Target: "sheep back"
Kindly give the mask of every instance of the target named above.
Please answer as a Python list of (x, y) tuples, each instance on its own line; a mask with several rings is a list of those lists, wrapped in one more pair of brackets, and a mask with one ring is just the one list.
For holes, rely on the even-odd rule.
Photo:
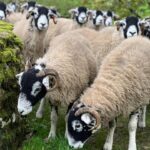
[(37, 60), (37, 64), (41, 63), (45, 64), (47, 68), (53, 69), (59, 74), (60, 82), (59, 80), (60, 86), (60, 87), (48, 93), (47, 95), (50, 99), (52, 104), (54, 105), (63, 104), (67, 104), (67, 105), (74, 101), (77, 97), (79, 97), (83, 90), (87, 87), (92, 83), (96, 75), (96, 63), (93, 55), (91, 52), (91, 47), (89, 42), (82, 36), (78, 34), (65, 33), (59, 36), (58, 36), (51, 41), (50, 46), (47, 52), (42, 59)]
[(122, 114), (125, 116), (127, 116), (132, 112), (136, 110), (141, 106), (149, 103), (150, 93), (150, 55), (150, 43), (148, 39), (138, 36), (140, 37), (134, 37), (124, 40), (121, 44), (108, 54), (102, 63), (101, 67), (95, 80), (91, 87), (86, 91), (81, 98), (81, 101), (87, 105), (96, 107), (99, 111), (102, 118), (107, 118), (109, 121)]

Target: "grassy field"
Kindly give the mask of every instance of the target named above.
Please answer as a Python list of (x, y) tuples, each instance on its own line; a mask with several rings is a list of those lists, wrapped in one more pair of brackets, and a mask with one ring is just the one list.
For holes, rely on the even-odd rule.
[[(23, 147), (20, 149), (27, 150), (73, 150), (68, 146), (67, 141), (64, 137), (65, 126), (64, 115), (60, 115), (57, 134), (57, 138), (54, 140), (50, 140), (47, 144), (44, 140), (48, 134), (49, 132), (50, 127), (49, 112), (50, 111), (48, 106), (46, 106), (44, 117), (41, 119), (37, 119), (33, 116), (35, 116), (35, 111), (29, 116), (30, 124), (31, 128), (35, 131), (34, 135), (23, 143)], [(128, 134), (127, 123), (127, 119), (119, 118), (117, 125), (117, 128), (114, 137), (114, 145), (113, 150), (127, 150), (128, 142)], [(138, 150), (150, 150), (150, 107), (148, 108), (147, 117), (147, 127), (144, 129), (138, 129), (137, 134), (137, 140)], [(103, 146), (107, 133), (107, 129), (102, 129), (94, 135), (85, 145), (85, 147), (81, 150), (99, 150), (103, 148)], [(65, 111), (64, 110), (60, 110), (58, 114), (63, 114), (61, 113)]]

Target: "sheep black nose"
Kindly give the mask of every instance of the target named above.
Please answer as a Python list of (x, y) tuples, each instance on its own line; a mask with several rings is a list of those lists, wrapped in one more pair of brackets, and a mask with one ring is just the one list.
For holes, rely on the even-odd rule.
[(133, 36), (136, 32), (131, 32), (129, 33)]
[(45, 23), (41, 23), (41, 24), (43, 28), (46, 24)]

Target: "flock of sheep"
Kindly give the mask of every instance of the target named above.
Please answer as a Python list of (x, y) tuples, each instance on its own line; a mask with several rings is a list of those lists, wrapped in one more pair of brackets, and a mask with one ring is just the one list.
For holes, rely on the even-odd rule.
[(79, 7), (69, 10), (72, 19), (62, 18), (55, 8), (47, 8), (32, 1), (29, 1), (21, 6), (21, 12), (16, 12), (16, 3), (11, 3), (7, 5), (0, 3), (0, 19), (14, 24), (14, 28), (13, 32), (21, 38), (24, 44), (23, 50), (24, 62), (26, 62), (25, 71), (16, 75), (20, 88), (20, 92), (18, 100), (18, 112), (23, 116), (29, 114), (36, 103), (40, 101), (40, 106), (36, 114), (39, 119), (43, 116), (45, 97), (49, 99), (51, 106), (51, 128), (47, 139), (55, 138), (56, 134), (56, 129), (58, 117), (58, 107), (61, 105), (69, 106), (66, 117), (66, 130), (65, 135), (70, 146), (76, 148), (82, 148), (87, 139), (102, 126), (108, 124), (109, 128), (108, 135), (103, 150), (112, 150), (113, 142), (113, 137), (116, 126), (116, 118), (121, 115), (129, 116), (129, 143), (128, 150), (136, 150), (136, 132), (137, 126), (141, 127), (145, 127), (145, 120), (146, 106), (150, 101), (150, 43), (149, 39), (150, 35), (150, 19), (146, 18), (142, 20), (133, 16), (129, 16), (124, 19), (113, 22), (114, 19), (119, 17), (111, 11), (102, 11), (90, 10), (85, 7)]

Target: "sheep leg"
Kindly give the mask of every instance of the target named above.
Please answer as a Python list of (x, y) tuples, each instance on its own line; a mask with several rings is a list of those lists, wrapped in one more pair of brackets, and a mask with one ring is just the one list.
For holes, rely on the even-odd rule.
[(40, 105), (36, 113), (36, 118), (42, 118), (43, 117), (43, 113), (44, 109), (45, 99), (43, 98), (40, 103)]
[(49, 140), (51, 138), (55, 138), (56, 136), (56, 130), (58, 118), (58, 107), (57, 106), (53, 106), (52, 104), (51, 109), (51, 117), (50, 115), (51, 122), (51, 126), (49, 134), (47, 140)]
[(130, 116), (128, 127), (129, 133), (129, 141), (128, 150), (137, 150), (136, 143), (136, 133), (138, 121), (138, 115), (139, 115), (136, 111), (134, 114), (133, 112)]
[(141, 129), (142, 128), (146, 127), (146, 112), (147, 106), (142, 106), (140, 110), (139, 116), (138, 125)]
[(112, 150), (113, 143), (113, 139), (114, 133), (116, 126), (116, 120), (115, 119), (109, 122), (109, 129), (107, 137), (103, 148), (105, 150)]

